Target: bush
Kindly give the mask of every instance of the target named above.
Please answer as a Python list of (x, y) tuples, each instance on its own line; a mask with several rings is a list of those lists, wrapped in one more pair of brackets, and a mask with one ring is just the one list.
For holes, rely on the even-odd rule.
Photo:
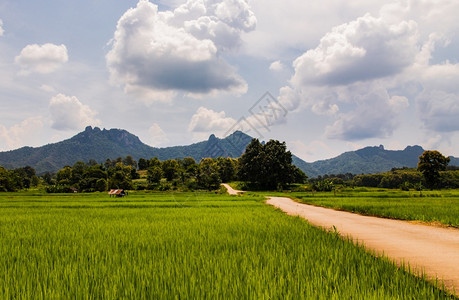
[(318, 181), (313, 184), (313, 189), (317, 191), (321, 191), (325, 192), (326, 191), (328, 192), (333, 190), (334, 188), (334, 183), (326, 179), (324, 180)]

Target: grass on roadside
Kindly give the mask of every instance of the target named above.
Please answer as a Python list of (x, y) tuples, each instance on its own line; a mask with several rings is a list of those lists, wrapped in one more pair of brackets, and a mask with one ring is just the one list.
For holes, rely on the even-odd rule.
[(438, 222), (450, 226), (459, 228), (459, 190), (425, 191), (420, 192), (416, 191), (408, 191), (377, 189), (345, 189), (334, 192), (301, 192), (281, 193), (281, 194), (298, 200), (304, 203), (321, 206), (358, 213), (365, 215), (377, 216), (396, 219), (407, 220), (413, 220), (427, 222)]

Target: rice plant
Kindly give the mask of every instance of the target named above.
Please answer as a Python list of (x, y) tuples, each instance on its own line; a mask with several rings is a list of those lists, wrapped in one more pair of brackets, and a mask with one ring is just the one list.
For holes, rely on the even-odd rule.
[(387, 260), (373, 255), (334, 234), (312, 227), (303, 219), (288, 216), (270, 206), (263, 204), (264, 197), (252, 195), (238, 197), (208, 193), (137, 193), (121, 199), (108, 198), (105, 194), (75, 195), (0, 194), (0, 299), (7, 299), (146, 299), (380, 299), (439, 299), (452, 297), (428, 282), (396, 267)]

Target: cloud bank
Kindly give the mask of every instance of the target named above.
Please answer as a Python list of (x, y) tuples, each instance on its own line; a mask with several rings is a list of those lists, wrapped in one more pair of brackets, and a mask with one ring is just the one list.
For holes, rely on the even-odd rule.
[(155, 4), (145, 0), (140, 0), (135, 8), (130, 9), (120, 18), (111, 44), (112, 48), (106, 56), (106, 61), (112, 83), (123, 86), (126, 93), (151, 101), (168, 101), (180, 92), (193, 95), (200, 95), (218, 92), (227, 92), (240, 95), (247, 91), (247, 83), (237, 74), (237, 70), (220, 56), (223, 52), (235, 49), (240, 42), (241, 33), (255, 29), (256, 19), (244, 0), (232, 0), (218, 1), (190, 0), (173, 11), (160, 12)]
[(435, 48), (448, 46), (450, 30), (439, 25), (429, 27), (444, 30), (437, 32), (425, 32), (426, 28), (419, 21), (431, 22), (433, 13), (438, 14), (438, 8), (458, 10), (459, 5), (449, 6), (444, 2), (433, 10), (426, 5), (409, 1), (405, 4), (393, 3), (382, 7), (377, 17), (367, 13), (361, 17), (333, 28), (321, 38), (319, 44), (314, 48), (308, 50), (293, 61), (294, 73), (290, 79), (289, 84), (280, 90), (279, 101), (286, 107), (297, 107), (301, 110), (307, 109), (318, 115), (328, 116), (332, 121), (325, 129), (324, 134), (327, 138), (351, 141), (391, 137), (398, 128), (405, 110), (409, 108), (416, 108), (420, 120), (426, 130), (438, 132), (450, 132), (459, 130), (459, 123), (456, 117), (459, 111), (459, 89), (455, 83), (459, 78), (459, 65), (447, 61), (440, 64), (432, 64), (432, 58)]

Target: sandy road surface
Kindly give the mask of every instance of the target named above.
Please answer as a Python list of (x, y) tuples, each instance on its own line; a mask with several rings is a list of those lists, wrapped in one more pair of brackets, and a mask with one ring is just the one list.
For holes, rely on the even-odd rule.
[(279, 208), (288, 214), (300, 216), (308, 220), (311, 224), (329, 229), (335, 226), (341, 235), (350, 237), (365, 245), (367, 249), (371, 249), (379, 253), (383, 253), (397, 263), (404, 262), (417, 269), (424, 271), (430, 279), (438, 278), (444, 281), (445, 285), (451, 292), (455, 289), (456, 295), (459, 295), (459, 230), (452, 228), (443, 228), (414, 224), (404, 221), (393, 220), (366, 216), (298, 203), (288, 198), (280, 197), (269, 197), (267, 203)]
[(238, 190), (234, 190), (232, 187), (227, 184), (222, 184), (227, 190), (228, 194), (232, 195), (236, 195), (240, 193), (243, 193), (243, 191)]

